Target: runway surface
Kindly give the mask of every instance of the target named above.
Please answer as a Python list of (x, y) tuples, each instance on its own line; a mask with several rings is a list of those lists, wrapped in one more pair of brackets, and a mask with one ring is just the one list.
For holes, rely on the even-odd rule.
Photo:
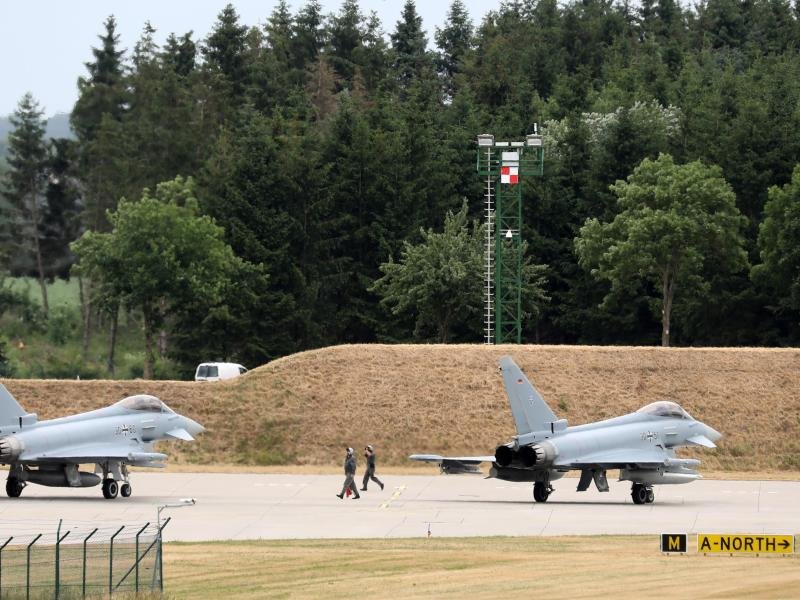
[(690, 484), (656, 487), (656, 502), (651, 505), (633, 505), (628, 483), (610, 481), (611, 492), (576, 492), (577, 478), (555, 481), (556, 491), (544, 505), (532, 502), (532, 484), (512, 483), (470, 475), (385, 476), (385, 491), (372, 484), (359, 500), (337, 498), (344, 477), (329, 475), (304, 475), (156, 473), (133, 473), (133, 497), (104, 500), (99, 488), (69, 489), (28, 486), (20, 499), (0, 498), (0, 543), (9, 535), (23, 536), (34, 531), (54, 531), (59, 518), (64, 519), (63, 531), (70, 528), (77, 532), (97, 527), (155, 523), (158, 506), (193, 496), (196, 506), (164, 509), (162, 517), (174, 517), (164, 532), (165, 539), (182, 541), (307, 538), (379, 538), (427, 536), (429, 527), (432, 536), (639, 534), (666, 532), (800, 533), (800, 482), (702, 480)]

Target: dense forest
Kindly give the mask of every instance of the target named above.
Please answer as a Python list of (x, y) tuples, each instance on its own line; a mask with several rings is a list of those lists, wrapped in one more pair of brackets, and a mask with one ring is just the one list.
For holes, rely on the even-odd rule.
[[(352, 0), (344, 0), (338, 12), (326, 16), (313, 0), (294, 13), (281, 1), (260, 27), (242, 23), (232, 4), (223, 8), (204, 39), (189, 33), (170, 34), (162, 47), (153, 42), (157, 24), (147, 23), (133, 49), (120, 48), (114, 17), (106, 19), (92, 52), (70, 120), (77, 139), (45, 141), (41, 112), (31, 95), (22, 99), (14, 118), (1, 211), (3, 272), (46, 280), (71, 277), (81, 279), (83, 337), (114, 335), (120, 311), (143, 323), (148, 361), (157, 355), (187, 367), (207, 357), (234, 359), (251, 366), (299, 350), (338, 343), (428, 341), (478, 342), (482, 340), (481, 226), (484, 184), (475, 172), (477, 134), (489, 132), (499, 139), (522, 139), (539, 123), (546, 143), (544, 176), (524, 179), (524, 237), (534, 293), (526, 294), (524, 341), (542, 343), (663, 344), (662, 316), (669, 302), (672, 345), (794, 345), (800, 342), (800, 224), (800, 135), (800, 7), (785, 0), (705, 0), (690, 9), (673, 0), (639, 2), (528, 0), (502, 2), (475, 25), (461, 0), (455, 0), (430, 41), (412, 0), (395, 24), (383, 24)], [(8, 290), (0, 295), (0, 310), (14, 310), (18, 302)], [(666, 216), (656, 226), (641, 220), (655, 211)], [(404, 284), (394, 275), (416, 260)], [(669, 267), (658, 267), (658, 252), (667, 252)]]

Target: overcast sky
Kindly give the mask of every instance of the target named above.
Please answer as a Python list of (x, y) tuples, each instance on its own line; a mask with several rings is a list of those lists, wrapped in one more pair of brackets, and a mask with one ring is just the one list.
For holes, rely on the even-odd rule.
[[(31, 91), (48, 116), (58, 112), (70, 112), (77, 96), (77, 78), (86, 73), (84, 63), (92, 58), (91, 47), (98, 45), (97, 35), (103, 31), (102, 24), (108, 15), (115, 14), (122, 48), (132, 49), (147, 19), (158, 30), (157, 39), (161, 43), (171, 31), (180, 34), (193, 30), (195, 41), (206, 36), (227, 0), (0, 0), (0, 116), (11, 113), (24, 93)], [(417, 0), (417, 10), (428, 33), (429, 46), (433, 48), (433, 31), (444, 22), (451, 0)], [(402, 11), (404, 0), (361, 0), (360, 5), (364, 14), (376, 10), (387, 33), (393, 31)], [(250, 25), (263, 24), (275, 6), (275, 0), (245, 0), (233, 2), (243, 23)], [(476, 25), (487, 12), (498, 7), (500, 0), (464, 0)], [(342, 0), (321, 0), (324, 13), (338, 12)], [(305, 4), (305, 0), (291, 0), (289, 4), (293, 13)]]

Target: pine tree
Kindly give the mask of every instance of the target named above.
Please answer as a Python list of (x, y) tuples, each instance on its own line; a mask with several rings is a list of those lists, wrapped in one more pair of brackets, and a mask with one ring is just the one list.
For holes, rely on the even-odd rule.
[(414, 79), (419, 76), (422, 70), (430, 66), (430, 58), (427, 52), (427, 41), (423, 27), (422, 18), (417, 14), (414, 0), (406, 0), (401, 16), (401, 20), (397, 22), (395, 32), (390, 35), (394, 55), (393, 66), (399, 85), (404, 88)]
[(77, 145), (75, 141), (61, 138), (51, 140), (51, 151), (46, 164), (47, 177), (46, 202), (42, 217), (42, 252), (48, 277), (68, 278), (73, 258), (68, 244), (76, 239), (80, 232), (79, 212), (80, 186), (75, 174), (76, 166)]
[(46, 163), (48, 156), (47, 147), (44, 140), (45, 123), (42, 119), (43, 112), (31, 93), (26, 93), (20, 101), (11, 119), (14, 129), (9, 135), (8, 162), (10, 169), (7, 174), (5, 195), (13, 207), (17, 226), (12, 234), (20, 251), (33, 259), (33, 270), (37, 275), (41, 290), (43, 311), (46, 317), (49, 311), (45, 271), (42, 248), (42, 216), (47, 203), (44, 194), (46, 182)]
[(440, 51), (438, 63), (439, 71), (444, 81), (445, 94), (449, 96), (454, 95), (458, 87), (456, 79), (464, 69), (464, 64), (472, 48), (473, 25), (468, 12), (462, 0), (453, 0), (448, 12), (445, 24), (442, 29), (436, 28), (435, 38), (436, 44)]
[(186, 77), (194, 71), (196, 66), (196, 56), (197, 50), (196, 45), (191, 38), (192, 32), (189, 32), (178, 38), (172, 32), (168, 37), (162, 55), (162, 60), (166, 66), (170, 67), (175, 73), (181, 77)]
[(318, 0), (312, 0), (306, 4), (294, 18), (291, 42), (291, 55), (293, 68), (301, 72), (310, 69), (316, 63), (319, 54), (325, 44), (326, 32), (324, 26), (321, 4)]
[(72, 126), (82, 143), (91, 142), (96, 136), (96, 132), (104, 115), (109, 114), (114, 120), (120, 120), (125, 111), (127, 98), (123, 73), (122, 57), (125, 51), (118, 49), (119, 36), (116, 32), (116, 22), (113, 16), (109, 16), (104, 23), (105, 34), (98, 37), (102, 43), (100, 48), (92, 48), (93, 61), (85, 63), (89, 76), (78, 78), (79, 97), (71, 113)]
[[(115, 207), (120, 194), (127, 190), (119, 189), (119, 184), (126, 176), (119, 163), (126, 155), (125, 144), (121, 144), (117, 133), (127, 110), (129, 99), (122, 61), (124, 50), (118, 49), (119, 40), (114, 17), (110, 16), (105, 22), (105, 34), (99, 37), (102, 43), (101, 48), (91, 48), (95, 61), (84, 63), (89, 73), (89, 78), (82, 77), (78, 79), (79, 95), (71, 115), (71, 124), (77, 135), (79, 144), (79, 176), (86, 186), (84, 219), (87, 227), (93, 230), (107, 230), (106, 211)], [(108, 143), (110, 136), (115, 138), (113, 144)]]
[(332, 66), (345, 87), (350, 87), (356, 72), (356, 57), (357, 49), (362, 45), (362, 26), (363, 16), (359, 8), (357, 0), (344, 0), (338, 14), (332, 16), (329, 25), (328, 54)]
[(248, 28), (239, 23), (239, 16), (232, 4), (228, 4), (217, 16), (217, 21), (213, 27), (212, 33), (208, 36), (202, 49), (202, 53), (206, 60), (205, 67), (213, 75), (221, 77), (223, 83), (229, 88), (232, 101), (241, 101), (245, 89), (248, 83), (248, 66), (245, 54), (247, 43)]

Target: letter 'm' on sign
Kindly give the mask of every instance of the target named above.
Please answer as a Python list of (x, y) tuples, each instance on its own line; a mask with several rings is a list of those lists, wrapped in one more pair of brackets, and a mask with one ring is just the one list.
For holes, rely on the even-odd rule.
[(687, 553), (687, 534), (683, 533), (677, 534), (661, 534), (661, 552), (668, 553)]
[(754, 534), (698, 534), (697, 543), (698, 552), (706, 553), (747, 554), (762, 554), (766, 553), (785, 554), (794, 553), (794, 535)]

